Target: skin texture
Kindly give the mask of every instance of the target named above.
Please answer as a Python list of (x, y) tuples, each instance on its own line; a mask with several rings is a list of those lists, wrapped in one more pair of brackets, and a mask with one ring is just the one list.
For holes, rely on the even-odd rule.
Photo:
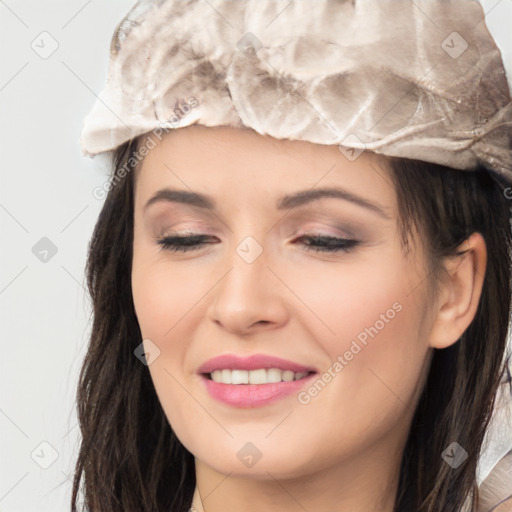
[[(456, 342), (475, 316), (485, 272), (486, 254), (484, 239), (475, 233), (464, 244), (467, 254), (446, 262), (448, 273), (434, 298), (423, 249), (419, 243), (408, 256), (402, 250), (397, 224), (397, 200), (384, 157), (365, 152), (351, 162), (335, 147), (300, 141), (280, 140), (248, 130), (194, 125), (167, 134), (143, 160), (136, 172), (132, 285), (134, 304), (144, 342), (149, 351), (160, 350), (149, 370), (165, 414), (181, 442), (195, 456), (197, 483), (206, 511), (354, 510), (392, 512), (400, 462), (414, 410), (427, 373), (433, 348), (444, 348)], [(377, 325), (377, 331), (351, 360), (305, 405), (295, 394), (263, 407), (243, 410), (211, 399), (196, 369), (213, 356), (230, 353), (244, 356), (256, 353), (268, 354), (315, 367), (322, 374), (342, 357), (365, 328)], [(344, 199), (325, 198), (287, 210), (276, 210), (276, 201), (285, 194), (322, 187), (341, 187), (382, 207), (387, 217)], [(210, 195), (218, 205), (214, 211), (163, 200), (143, 209), (155, 192), (166, 186)], [(211, 243), (188, 252), (161, 251), (156, 238), (186, 232), (211, 235)], [(311, 251), (300, 237), (306, 234), (356, 239), (361, 243), (348, 252), (326, 253)], [(237, 246), (248, 236), (255, 238), (263, 252), (250, 264), (237, 253)], [(236, 455), (249, 441), (261, 454), (260, 461), (248, 468)]]

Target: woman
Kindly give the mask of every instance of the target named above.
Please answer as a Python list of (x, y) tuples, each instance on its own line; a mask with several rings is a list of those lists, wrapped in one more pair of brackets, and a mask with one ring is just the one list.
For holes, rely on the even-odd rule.
[[(484, 503), (477, 493), (479, 458), (497, 393), (509, 385), (506, 361), (510, 313), (511, 243), (509, 189), (512, 179), (510, 96), (499, 53), (485, 27), (474, 23), (481, 11), (476, 3), (342, 2), (295, 3), (288, 8), (281, 2), (219, 2), (217, 14), (201, 2), (139, 2), (120, 26), (113, 39), (109, 84), (84, 127), (85, 153), (114, 152), (113, 173), (91, 243), (87, 271), (94, 312), (90, 345), (81, 375), (78, 402), (83, 439), (77, 464), (73, 497), (74, 511), (82, 475), (87, 510), (285, 510), (450, 511), (475, 510)], [(397, 47), (396, 27), (404, 31), (401, 42), (416, 42)], [(458, 37), (445, 29), (457, 19)], [(438, 47), (431, 43), (442, 32), (447, 36)]]

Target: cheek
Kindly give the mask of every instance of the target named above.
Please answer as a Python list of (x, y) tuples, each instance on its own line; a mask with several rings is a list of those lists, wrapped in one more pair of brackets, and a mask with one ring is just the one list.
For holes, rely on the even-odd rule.
[(150, 258), (138, 257), (135, 252), (132, 274), (132, 289), (134, 305), (143, 338), (154, 338), (160, 342), (174, 337), (175, 329), (181, 320), (188, 316), (194, 309), (205, 292), (202, 287), (194, 278), (194, 273), (189, 271), (180, 271), (179, 265), (175, 265)]
[(421, 388), (424, 365), (428, 351), (427, 338), (420, 330), (425, 305), (420, 284), (422, 278), (398, 254), (393, 258), (376, 260), (373, 265), (353, 266), (350, 272), (333, 272), (311, 280), (298, 290), (310, 310), (316, 314), (307, 325), (331, 361), (313, 385), (301, 397), (306, 412), (303, 416), (304, 429), (316, 431), (319, 423), (333, 426), (332, 436), (339, 437), (341, 431), (346, 440), (353, 440), (346, 445), (357, 446), (364, 431), (368, 441), (393, 428), (404, 415), (411, 412), (416, 394)]
[[(154, 256), (143, 257), (142, 253), (135, 251), (132, 275), (132, 291), (135, 310), (145, 348), (158, 346), (158, 355), (148, 367), (156, 393), (168, 420), (179, 433), (188, 432), (191, 421), (199, 424), (201, 419), (188, 392), (184, 388), (183, 369), (185, 364), (190, 335), (187, 329), (191, 322), (196, 323), (200, 322), (202, 316), (198, 302), (205, 292), (196, 282), (192, 282), (189, 274), (173, 270), (169, 266), (155, 260)], [(151, 340), (153, 345), (149, 345), (147, 340)]]

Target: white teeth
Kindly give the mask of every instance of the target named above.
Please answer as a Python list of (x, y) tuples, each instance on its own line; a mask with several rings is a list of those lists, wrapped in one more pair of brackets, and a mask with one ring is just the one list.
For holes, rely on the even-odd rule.
[(295, 373), (286, 369), (285, 371), (275, 368), (270, 369), (260, 369), (248, 371), (246, 370), (235, 370), (225, 369), (213, 371), (210, 375), (213, 381), (226, 384), (258, 384), (277, 383), (283, 381), (288, 382), (301, 379), (308, 375), (309, 372), (301, 372)]
[(256, 370), (250, 371), (248, 376), (249, 378), (249, 383), (252, 384), (264, 384), (267, 382), (266, 371), (265, 369), (260, 369)]
[(270, 369), (266, 370), (267, 382), (268, 383), (276, 383), (281, 382), (282, 372), (281, 370), (273, 368), (274, 369)]
[(232, 384), (231, 371), (226, 369), (221, 371), (220, 370), (222, 382), (229, 384)]
[(232, 370), (231, 375), (231, 383), (234, 384), (248, 384), (249, 382), (249, 372), (245, 370)]
[(286, 382), (293, 381), (294, 379), (294, 372), (290, 371), (284, 371), (282, 375), (282, 380)]

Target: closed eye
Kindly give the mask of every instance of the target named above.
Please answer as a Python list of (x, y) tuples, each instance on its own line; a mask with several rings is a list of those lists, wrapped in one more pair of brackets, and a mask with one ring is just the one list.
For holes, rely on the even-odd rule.
[[(309, 242), (299, 244), (309, 251), (334, 253), (342, 251), (348, 252), (354, 249), (360, 242), (353, 239), (347, 239), (323, 235), (314, 236), (308, 235), (303, 235), (296, 240), (306, 240)], [(176, 252), (185, 252), (202, 249), (206, 245), (216, 242), (208, 242), (208, 240), (214, 238), (207, 235), (199, 235), (183, 236), (169, 236), (157, 239), (157, 243), (161, 246), (161, 250)]]

